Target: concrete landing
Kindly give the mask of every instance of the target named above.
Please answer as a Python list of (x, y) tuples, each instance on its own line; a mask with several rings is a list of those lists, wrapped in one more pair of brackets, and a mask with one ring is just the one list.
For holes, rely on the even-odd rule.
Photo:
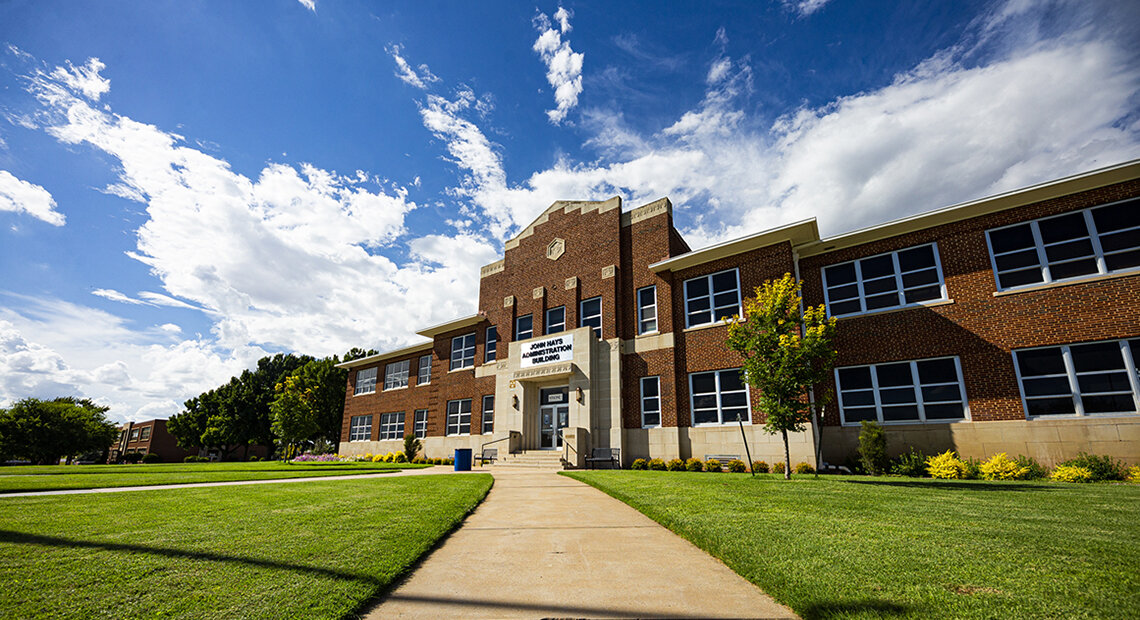
[(626, 505), (585, 484), (548, 471), (492, 469), (496, 485), (475, 512), (401, 584), (364, 616), (370, 619), (460, 617), (507, 618), (576, 617), (735, 618), (796, 618), (791, 610), (779, 604), (717, 560)]

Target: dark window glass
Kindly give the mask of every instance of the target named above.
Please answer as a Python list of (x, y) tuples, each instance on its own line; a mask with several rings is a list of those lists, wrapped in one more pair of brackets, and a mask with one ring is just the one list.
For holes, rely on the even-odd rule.
[(530, 313), (516, 318), (515, 340), (522, 340), (532, 337), (533, 333), (533, 317)]
[(1060, 347), (1051, 349), (1041, 349), (1026, 351), (1022, 351), (1017, 354), (1018, 363), (1020, 371), (1023, 376), (1032, 376), (1062, 374), (1066, 372)]
[(865, 280), (888, 276), (894, 274), (894, 266), (891, 254), (860, 260), (859, 264), (861, 276)]
[(1085, 413), (1089, 414), (1102, 413), (1127, 413), (1136, 412), (1135, 403), (1131, 394), (1116, 394), (1108, 395), (1082, 396), (1082, 403)]
[(1002, 288), (1008, 288), (1030, 284), (1043, 282), (1044, 278), (1040, 269), (1035, 267), (1031, 269), (1013, 272), (999, 274), (999, 283)]
[(957, 370), (953, 359), (939, 359), (935, 360), (920, 361), (916, 364), (920, 381), (923, 384), (946, 383), (956, 382), (958, 378)]
[(841, 385), (844, 390), (851, 389), (868, 389), (872, 388), (872, 384), (870, 368), (866, 367), (859, 367), (855, 368), (849, 368), (839, 369), (838, 373)]
[(1081, 239), (1075, 241), (1067, 242), (1049, 246), (1045, 248), (1046, 257), (1051, 265), (1056, 262), (1060, 262), (1083, 257), (1089, 257), (1094, 255), (1092, 244), (1089, 239)]
[(1024, 248), (1031, 248), (1035, 246), (1031, 225), (1027, 223), (1021, 225), (994, 231), (990, 231), (989, 235), (993, 251), (996, 255)]
[(849, 423), (853, 422), (868, 421), (876, 420), (876, 412), (875, 408), (848, 408), (844, 407), (844, 415), (845, 421)]
[(1096, 208), (1092, 210), (1092, 216), (1098, 232), (1102, 233), (1140, 226), (1140, 200), (1131, 200), (1126, 202)]
[(1109, 271), (1121, 270), (1140, 266), (1140, 250), (1132, 250), (1134, 251), (1123, 252), (1107, 256), (1105, 259), (1106, 267)]
[(1054, 280), (1058, 280), (1097, 273), (1097, 265), (1095, 259), (1089, 258), (1060, 264), (1050, 264), (1049, 269), (1050, 275)]
[(877, 383), (880, 388), (895, 386), (912, 385), (913, 381), (909, 363), (900, 363), (882, 364), (875, 366)]
[(895, 421), (918, 420), (919, 418), (917, 406), (893, 406), (889, 407), (883, 407), (883, 417), (884, 421)]
[(925, 405), (924, 409), (926, 418), (929, 420), (960, 419), (964, 417), (964, 409), (962, 403), (953, 403), (949, 404), (945, 404)]
[(1039, 220), (1038, 225), (1042, 241), (1046, 245), (1072, 239), (1088, 237), (1088, 231), (1082, 211), (1062, 216)]
[(1054, 395), (1067, 395), (1071, 393), (1071, 387), (1067, 376), (1061, 376), (1059, 377), (1033, 378), (1023, 379), (1023, 386), (1026, 397)]
[(899, 267), (902, 272), (907, 272), (930, 267), (931, 268), (935, 267), (935, 261), (933, 253), (933, 247), (928, 245), (901, 251), (898, 254)]
[(956, 401), (962, 400), (961, 392), (956, 382), (955, 384), (929, 387), (923, 387), (922, 392), (923, 402)]
[(842, 392), (842, 399), (845, 406), (859, 406), (874, 405), (874, 392), (871, 390)]
[(1070, 351), (1076, 372), (1080, 373), (1093, 371), (1123, 369), (1124, 365), (1121, 356), (1120, 345), (1116, 342), (1104, 342), (1100, 343), (1070, 346)]
[(856, 281), (855, 263), (846, 263), (840, 265), (830, 266), (824, 269), (829, 287)]

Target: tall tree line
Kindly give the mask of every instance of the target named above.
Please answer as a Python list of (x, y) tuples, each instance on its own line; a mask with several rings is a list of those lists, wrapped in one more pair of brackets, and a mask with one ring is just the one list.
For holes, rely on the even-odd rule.
[(0, 409), (0, 462), (16, 459), (31, 461), (36, 464), (57, 464), (63, 456), (70, 462), (75, 457), (86, 454), (101, 454), (104, 460), (107, 451), (118, 435), (118, 428), (104, 417), (109, 407), (97, 405), (86, 398), (64, 397), (51, 400), (31, 398), (20, 400), (7, 409)]

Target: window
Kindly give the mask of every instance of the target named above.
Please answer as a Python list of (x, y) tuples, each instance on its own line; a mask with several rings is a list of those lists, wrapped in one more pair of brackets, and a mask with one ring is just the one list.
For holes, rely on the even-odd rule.
[(865, 420), (883, 422), (944, 422), (967, 419), (967, 410), (958, 357), (940, 358), (841, 368), (835, 369), (842, 424), (853, 425)]
[(1026, 414), (1030, 418), (1052, 416), (1136, 413), (1140, 404), (1140, 376), (1136, 373), (1140, 361), (1140, 339), (1069, 345), (1013, 351)]
[(427, 429), (428, 409), (420, 409), (414, 411), (414, 424), (413, 429), (414, 435), (418, 438), (425, 438), (427, 435)]
[(485, 348), (485, 362), (494, 361), (496, 358), (497, 340), (497, 329), (495, 326), (491, 326), (486, 329)]
[(654, 376), (650, 377), (645, 377), (640, 380), (641, 396), (641, 410), (643, 427), (655, 427), (660, 425), (661, 419), (661, 412), (659, 382), (659, 377)]
[(710, 324), (732, 316), (741, 314), (738, 272), (736, 268), (684, 281), (684, 293), (686, 308), (686, 327)]
[(380, 419), (379, 440), (387, 440), (401, 439), (404, 437), (405, 419), (405, 412), (397, 412), (395, 413), (385, 413), (380, 415)]
[(548, 309), (545, 316), (545, 334), (552, 334), (559, 333), (565, 330), (565, 306), (559, 306), (559, 307)]
[(471, 408), (472, 403), (471, 399), (461, 399), (448, 401), (447, 408), (447, 420), (446, 435), (453, 435), (470, 434)]
[(656, 285), (641, 288), (637, 290), (638, 324), (638, 334), (652, 333), (657, 331)]
[(601, 314), (602, 310), (602, 301), (600, 296), (580, 301), (579, 323), (579, 327), (583, 327), (588, 326), (593, 328), (595, 335), (599, 340), (602, 339)]
[(690, 399), (694, 425), (707, 424), (724, 424), (736, 422), (738, 416), (745, 422), (750, 421), (749, 412), (749, 397), (741, 376), (741, 368), (690, 374)]
[(386, 390), (405, 387), (409, 386), (409, 377), (410, 359), (397, 362), (386, 364), (383, 389)]
[(516, 318), (515, 329), (515, 335), (514, 339), (517, 341), (529, 338), (533, 336), (533, 314), (527, 314)]
[(494, 395), (484, 395), (482, 402), (482, 432), (485, 434), (489, 434), (493, 432), (494, 406)]
[(354, 391), (354, 395), (368, 394), (375, 392), (377, 373), (377, 368), (368, 368), (370, 369), (358, 370), (356, 373), (356, 379)]
[(429, 354), (420, 357), (418, 363), (417, 385), (429, 384), (431, 380), (431, 368), (432, 356)]
[(371, 439), (372, 421), (372, 415), (362, 415), (358, 416), (352, 416), (350, 422), (350, 441), (367, 441)]
[(1041, 219), (987, 231), (993, 268), (999, 290), (1140, 269), (1140, 199), (1126, 201)]
[(140, 428), (135, 428), (131, 430), (130, 437), (130, 441), (138, 441), (140, 434)]
[(929, 244), (829, 266), (823, 269), (825, 296), (830, 316), (840, 316), (917, 304), (923, 302), (946, 299), (945, 288), (938, 258), (936, 244)]
[(475, 341), (475, 333), (459, 336), (452, 339), (450, 366), (450, 370), (459, 370), (469, 368), (474, 366)]
[(144, 441), (149, 440), (151, 435), (151, 427), (145, 427), (140, 430), (139, 440)]

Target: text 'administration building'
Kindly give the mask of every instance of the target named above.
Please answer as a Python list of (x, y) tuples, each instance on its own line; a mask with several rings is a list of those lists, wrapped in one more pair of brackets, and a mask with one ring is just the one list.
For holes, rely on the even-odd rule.
[(740, 356), (725, 347), (725, 318), (741, 312), (741, 300), (763, 282), (792, 272), (802, 280), (805, 304), (825, 304), (838, 321), (838, 368), (815, 396), (830, 396), (821, 428), (793, 436), (792, 460), (813, 462), (813, 433), (820, 432), (824, 461), (843, 464), (854, 453), (860, 420), (877, 420), (886, 427), (892, 454), (913, 446), (928, 453), (952, 448), (969, 457), (1025, 454), (1051, 465), (1084, 451), (1140, 461), (1140, 161), (1108, 168), (820, 240), (814, 218), (692, 252), (673, 226), (671, 205), (666, 198), (623, 213), (620, 198), (599, 202), (557, 202), (506, 245), (503, 259), (482, 268), (478, 314), (421, 330), (428, 342), (342, 364), (349, 370), (341, 453), (401, 451), (405, 432), (423, 437), (427, 456), (447, 456), (456, 447), (479, 449), (494, 440), (498, 453), (554, 449), (572, 467), (596, 448), (620, 448), (624, 464), (638, 457), (680, 458), (746, 454), (736, 416), (741, 417), (754, 460), (783, 461), (781, 439), (764, 433), (750, 406), (758, 396), (739, 381)]

